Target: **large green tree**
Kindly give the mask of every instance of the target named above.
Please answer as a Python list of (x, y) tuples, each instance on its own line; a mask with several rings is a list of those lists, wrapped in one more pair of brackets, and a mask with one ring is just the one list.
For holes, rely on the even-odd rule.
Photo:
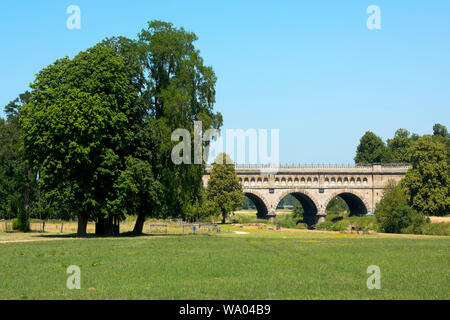
[(86, 234), (86, 228), (88, 220), (100, 221), (104, 219), (110, 219), (114, 213), (111, 203), (117, 197), (112, 187), (116, 181), (120, 171), (125, 167), (125, 157), (133, 141), (133, 135), (130, 129), (128, 119), (133, 109), (129, 107), (135, 99), (136, 93), (126, 72), (125, 63), (113, 50), (104, 46), (98, 45), (78, 54), (74, 59), (65, 58), (58, 60), (38, 73), (35, 80), (31, 85), (32, 91), (29, 103), (23, 106), (20, 111), (20, 120), (23, 128), (25, 156), (35, 171), (39, 170), (41, 188), (49, 203), (59, 200), (64, 201), (63, 205), (78, 216), (78, 234), (82, 236)]
[(374, 134), (373, 132), (368, 131), (360, 138), (360, 143), (357, 147), (356, 155), (354, 159), (356, 163), (361, 164), (369, 163), (382, 162), (385, 151), (385, 145), (382, 139)]
[(220, 153), (213, 164), (206, 191), (208, 200), (213, 201), (220, 209), (222, 216), (222, 221), (224, 224), (230, 212), (242, 205), (244, 194), (243, 196), (242, 186), (239, 181), (236, 173), (234, 165), (229, 156), (224, 153)]
[(426, 215), (435, 215), (440, 216), (450, 214), (450, 189), (449, 166), (447, 159), (447, 153), (445, 145), (438, 141), (434, 141), (431, 136), (425, 135), (416, 142), (410, 150), (410, 156), (412, 164), (412, 168), (407, 173), (403, 181), (410, 194), (410, 204), (418, 211)]

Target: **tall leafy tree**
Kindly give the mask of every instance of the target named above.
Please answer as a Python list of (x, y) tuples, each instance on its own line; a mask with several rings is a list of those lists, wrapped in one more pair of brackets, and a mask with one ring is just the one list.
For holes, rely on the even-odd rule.
[(377, 136), (371, 131), (367, 131), (360, 139), (360, 143), (357, 148), (356, 155), (354, 159), (356, 163), (361, 164), (367, 163), (382, 162), (385, 151), (385, 145), (381, 138)]
[(417, 141), (410, 150), (410, 155), (412, 164), (412, 168), (407, 173), (403, 181), (410, 194), (410, 203), (414, 209), (426, 215), (435, 215), (440, 216), (450, 214), (450, 189), (449, 166), (447, 159), (447, 152), (444, 144), (433, 140), (432, 136), (426, 135)]
[[(171, 133), (178, 128), (183, 128), (190, 131), (193, 144), (194, 132), (193, 120), (202, 121), (203, 130), (214, 128), (218, 129), (222, 124), (222, 117), (220, 113), (214, 113), (213, 108), (215, 101), (215, 89), (216, 77), (212, 68), (205, 65), (199, 51), (194, 44), (197, 39), (196, 35), (181, 28), (176, 28), (170, 23), (158, 21), (153, 21), (148, 23), (148, 28), (141, 31), (139, 35), (139, 55), (144, 57), (145, 76), (146, 80), (143, 90), (145, 99), (145, 105), (158, 139), (158, 158), (154, 166), (155, 177), (161, 182), (164, 190), (167, 215), (178, 216), (183, 213), (188, 204), (192, 204), (199, 200), (202, 190), (202, 181), (203, 165), (175, 164), (171, 160), (171, 152), (176, 143), (171, 140)], [(205, 141), (203, 148), (207, 145)]]
[(230, 212), (242, 205), (244, 194), (243, 196), (242, 186), (239, 181), (236, 173), (234, 165), (229, 156), (224, 153), (220, 153), (213, 164), (206, 191), (208, 200), (212, 201), (217, 204), (220, 209), (222, 216), (222, 222), (225, 222)]
[(38, 73), (31, 86), (32, 90), (29, 103), (23, 106), (20, 111), (20, 120), (23, 128), (25, 156), (35, 170), (39, 170), (41, 187), (49, 202), (64, 199), (64, 205), (78, 216), (78, 234), (82, 236), (86, 234), (87, 220), (110, 219), (113, 212), (111, 203), (117, 197), (112, 187), (121, 169), (125, 167), (125, 157), (134, 139), (128, 124), (128, 117), (131, 111), (130, 106), (136, 95), (127, 75), (124, 61), (112, 49), (98, 45), (78, 54), (74, 59), (65, 58), (58, 60)]

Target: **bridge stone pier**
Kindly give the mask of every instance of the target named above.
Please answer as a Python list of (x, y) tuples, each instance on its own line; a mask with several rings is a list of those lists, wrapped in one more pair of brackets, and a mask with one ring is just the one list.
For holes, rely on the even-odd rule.
[[(290, 194), (299, 200), (304, 210), (304, 219), (307, 224), (312, 226), (325, 220), (327, 204), (334, 198), (339, 196), (346, 202), (350, 210), (350, 215), (363, 215), (374, 211), (377, 203), (381, 200), (384, 187), (389, 180), (398, 181), (403, 178), (410, 167), (409, 165), (390, 164), (373, 164), (369, 165), (338, 165), (282, 166), (275, 169), (258, 166), (236, 166), (236, 171), (243, 188), (244, 194), (253, 201), (257, 209), (257, 217), (262, 218), (275, 218), (275, 210), (278, 204), (285, 196)], [(209, 178), (211, 167), (207, 167), (203, 179), (205, 187)]]

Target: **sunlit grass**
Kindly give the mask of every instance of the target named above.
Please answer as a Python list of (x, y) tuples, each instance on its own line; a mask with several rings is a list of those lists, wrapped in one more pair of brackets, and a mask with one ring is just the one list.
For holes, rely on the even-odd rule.
[[(222, 225), (223, 232), (210, 234), (148, 235), (139, 237), (125, 236), (114, 238), (100, 238), (26, 242), (0, 243), (0, 299), (271, 299), (449, 299), (450, 237), (366, 235), (267, 230), (263, 229), (245, 230), (249, 234), (237, 234), (233, 232), (241, 229)], [(66, 270), (69, 265), (78, 265), (81, 269), (82, 290), (67, 290), (66, 285), (67, 275)], [(367, 268), (371, 265), (378, 265), (381, 270), (381, 290), (370, 290), (366, 288)], [(41, 239), (42, 235), (9, 234), (10, 239)], [(44, 239), (54, 239), (59, 234), (46, 234)]]

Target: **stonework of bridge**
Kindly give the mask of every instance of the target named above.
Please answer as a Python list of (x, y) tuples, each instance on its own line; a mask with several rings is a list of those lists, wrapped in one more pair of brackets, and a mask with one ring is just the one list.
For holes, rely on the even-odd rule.
[[(325, 221), (327, 207), (330, 201), (338, 196), (344, 200), (350, 209), (350, 215), (363, 215), (374, 211), (377, 204), (382, 197), (383, 189), (389, 180), (398, 181), (403, 178), (410, 167), (409, 165), (395, 165), (373, 164), (371, 165), (358, 165), (338, 166), (322, 165), (279, 167), (275, 170), (256, 166), (236, 166), (236, 172), (243, 187), (244, 194), (253, 201), (257, 209), (259, 218), (273, 218), (277, 207), (280, 201), (289, 194), (295, 197), (301, 204), (304, 210), (304, 220), (309, 226)], [(206, 187), (212, 167), (207, 166), (203, 181)]]

